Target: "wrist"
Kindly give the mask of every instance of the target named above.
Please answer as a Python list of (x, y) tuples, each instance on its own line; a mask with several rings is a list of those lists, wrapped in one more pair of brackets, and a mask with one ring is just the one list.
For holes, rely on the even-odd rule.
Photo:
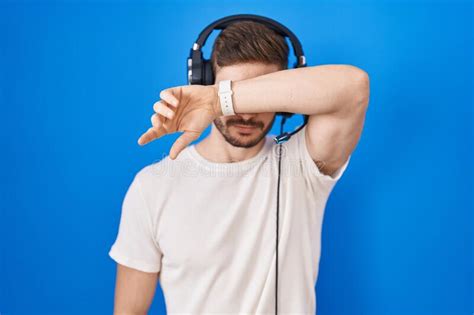
[(232, 80), (223, 80), (219, 82), (218, 87), (218, 92), (220, 108), (223, 116), (231, 116), (236, 114), (234, 109), (233, 100)]
[(212, 93), (212, 106), (213, 112), (216, 118), (224, 115), (223, 114), (220, 104), (219, 96), (218, 93), (219, 89), (219, 85), (217, 84), (212, 84), (214, 85), (209, 85), (210, 89), (210, 90)]

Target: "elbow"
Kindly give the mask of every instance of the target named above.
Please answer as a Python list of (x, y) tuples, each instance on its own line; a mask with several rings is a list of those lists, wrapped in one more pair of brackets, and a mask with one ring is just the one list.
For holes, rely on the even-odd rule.
[(354, 94), (355, 92), (354, 100), (356, 104), (357, 107), (361, 107), (365, 109), (367, 108), (369, 102), (370, 92), (370, 81), (368, 73), (363, 70), (359, 69), (357, 71), (356, 69), (355, 80), (356, 81), (355, 88), (356, 86)]
[(368, 73), (356, 67), (351, 67), (350, 78), (350, 82), (348, 85), (347, 93), (344, 101), (343, 102), (343, 108), (340, 113), (346, 117), (364, 117), (368, 107), (370, 92), (370, 85)]

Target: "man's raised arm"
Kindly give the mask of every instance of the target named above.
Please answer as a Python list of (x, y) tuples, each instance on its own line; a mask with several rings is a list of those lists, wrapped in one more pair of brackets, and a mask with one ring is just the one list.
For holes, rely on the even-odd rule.
[[(369, 99), (369, 78), (366, 72), (356, 67), (349, 65), (323, 65), (317, 66), (284, 70), (260, 76), (250, 79), (232, 82), (234, 110), (236, 114), (245, 113), (276, 112), (289, 112), (310, 115), (305, 134), (308, 152), (323, 174), (329, 175), (342, 166), (354, 149), (360, 137), (364, 122)], [(221, 110), (217, 106), (215, 110)]]

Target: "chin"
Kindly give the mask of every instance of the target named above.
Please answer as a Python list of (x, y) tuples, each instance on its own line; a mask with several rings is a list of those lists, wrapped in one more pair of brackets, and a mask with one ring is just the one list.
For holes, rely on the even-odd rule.
[(218, 119), (213, 121), (216, 128), (228, 143), (236, 147), (249, 148), (253, 147), (262, 141), (262, 140), (271, 128), (272, 124), (270, 124), (265, 128), (245, 128), (239, 127), (235, 125), (228, 126), (224, 124), (222, 120)]
[(257, 145), (264, 136), (260, 130), (255, 130), (251, 132), (246, 132), (232, 131), (229, 133), (230, 137), (227, 137), (227, 141), (233, 145), (239, 147), (244, 147), (249, 148), (254, 146)]

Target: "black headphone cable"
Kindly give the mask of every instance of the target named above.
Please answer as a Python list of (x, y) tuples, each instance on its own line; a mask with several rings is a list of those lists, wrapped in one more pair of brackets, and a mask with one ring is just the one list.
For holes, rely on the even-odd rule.
[[(279, 229), (279, 210), (280, 188), (280, 182), (281, 166), (282, 144), (281, 141), (278, 145), (278, 155), (279, 159), (278, 164), (278, 173), (277, 192), (276, 215), (276, 241), (275, 245), (276, 255), (276, 264), (275, 285), (275, 315), (279, 314), (278, 313), (278, 257)], [(283, 134), (284, 124), (286, 120), (286, 116), (282, 116), (280, 130), (280, 134)]]

